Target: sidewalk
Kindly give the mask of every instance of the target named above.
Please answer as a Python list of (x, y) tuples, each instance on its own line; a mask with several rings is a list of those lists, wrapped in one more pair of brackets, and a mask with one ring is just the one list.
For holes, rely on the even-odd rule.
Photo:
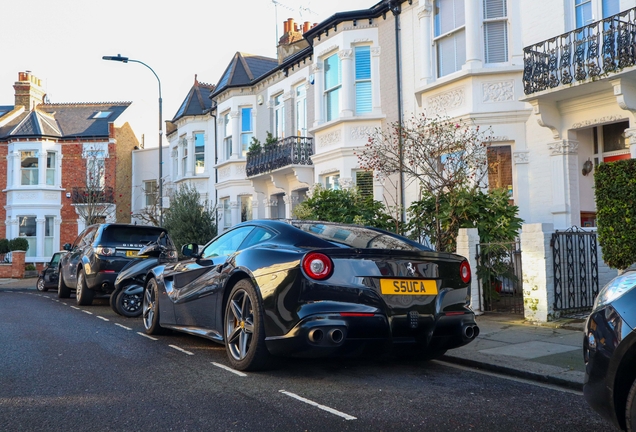
[(480, 331), (479, 336), (468, 345), (448, 351), (442, 360), (500, 373), (562, 386), (577, 390), (582, 390), (585, 368), (582, 351), (584, 320), (566, 319), (540, 325), (526, 323), (521, 315), (511, 315), (485, 314), (476, 318)]
[[(585, 369), (582, 352), (583, 331), (584, 321), (567, 319), (541, 325), (529, 324), (519, 315), (484, 314), (475, 318), (480, 330), (479, 336), (466, 346), (448, 351), (441, 360), (523, 378), (562, 386), (577, 390), (582, 390)], [(0, 290), (13, 289), (35, 289), (37, 278), (27, 279), (0, 279)]]

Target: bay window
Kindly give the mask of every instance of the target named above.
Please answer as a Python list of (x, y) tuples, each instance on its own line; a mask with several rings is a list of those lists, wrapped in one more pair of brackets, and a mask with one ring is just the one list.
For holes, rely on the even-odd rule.
[(44, 250), (44, 256), (52, 256), (54, 252), (53, 248), (54, 232), (54, 222), (55, 216), (45, 216), (45, 227)]
[(304, 83), (296, 87), (295, 93), (296, 113), (296, 130), (297, 136), (307, 136), (307, 110), (306, 87)]
[(36, 235), (36, 216), (18, 216), (19, 228), (19, 236), (26, 239), (29, 246), (25, 256), (28, 257), (35, 257), (37, 253), (36, 248), (37, 248)]
[(274, 122), (275, 120), (274, 129), (274, 133), (276, 138), (281, 139), (285, 137), (285, 120), (284, 122), (285, 113), (283, 101), (283, 95), (281, 94), (274, 97)]
[(56, 152), (47, 152), (47, 158), (46, 181), (46, 185), (51, 186), (55, 184), (55, 176), (56, 156)]
[(232, 120), (231, 115), (229, 112), (222, 116), (223, 120), (224, 140), (225, 158), (226, 160), (230, 158), (232, 154)]

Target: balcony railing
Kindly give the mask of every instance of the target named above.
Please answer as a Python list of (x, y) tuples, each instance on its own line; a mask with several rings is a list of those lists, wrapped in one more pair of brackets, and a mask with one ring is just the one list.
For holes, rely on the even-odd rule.
[(73, 188), (71, 198), (73, 204), (101, 204), (106, 203), (111, 204), (115, 202), (113, 188), (111, 187), (106, 187), (102, 189), (80, 188)]
[(634, 66), (636, 61), (636, 7), (607, 18), (536, 44), (524, 48), (524, 91), (526, 95), (541, 91), (571, 84), (575, 82), (604, 77), (612, 73), (616, 73), (627, 67)]
[(246, 161), (246, 171), (247, 177), (250, 177), (268, 172), (283, 167), (290, 165), (314, 165), (310, 158), (314, 153), (312, 137), (302, 137), (292, 136), (281, 140), (271, 149), (263, 149), (260, 154), (254, 155), (248, 154)]

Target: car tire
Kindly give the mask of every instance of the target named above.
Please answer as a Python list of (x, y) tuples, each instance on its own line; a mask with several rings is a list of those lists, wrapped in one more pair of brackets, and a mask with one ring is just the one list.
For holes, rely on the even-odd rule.
[(93, 291), (88, 289), (86, 282), (86, 277), (83, 269), (79, 271), (77, 278), (76, 295), (76, 301), (77, 305), (84, 306), (88, 306), (92, 304), (94, 293)]
[(265, 335), (262, 304), (254, 286), (248, 279), (244, 279), (235, 284), (229, 295), (225, 306), (224, 327), (224, 336), (227, 355), (230, 363), (234, 369), (243, 371), (254, 370), (262, 370), (268, 368), (271, 362), (271, 356), (265, 344)]
[(41, 292), (47, 292), (48, 290), (49, 289), (45, 287), (44, 279), (41, 277), (39, 277), (37, 281), (36, 286), (37, 290)]
[(121, 288), (116, 288), (111, 294), (109, 299), (109, 303), (112, 310), (116, 313), (121, 315), (118, 309), (117, 310), (116, 298), (117, 300), (117, 295), (121, 292)]
[(142, 317), (146, 334), (153, 335), (163, 334), (166, 331), (160, 325), (159, 300), (159, 289), (155, 279), (151, 277), (146, 284), (143, 295), (142, 312)]
[(58, 298), (69, 298), (71, 294), (71, 290), (68, 287), (64, 282), (62, 274), (60, 273), (58, 281)]
[(631, 388), (629, 392), (626, 404), (626, 416), (625, 414), (626, 428), (627, 432), (636, 432), (636, 379), (632, 384)]
[(127, 294), (125, 289), (119, 292), (116, 297), (115, 302), (115, 306), (119, 314), (123, 316), (131, 318), (138, 317), (142, 314), (143, 293), (139, 294)]

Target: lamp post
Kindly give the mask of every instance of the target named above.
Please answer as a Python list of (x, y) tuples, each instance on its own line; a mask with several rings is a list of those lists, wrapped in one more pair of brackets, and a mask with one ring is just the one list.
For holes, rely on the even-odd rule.
[(163, 132), (162, 127), (162, 105), (161, 82), (158, 76), (152, 68), (142, 61), (131, 59), (127, 57), (124, 57), (119, 54), (116, 56), (103, 56), (102, 60), (116, 61), (125, 63), (132, 62), (141, 64), (149, 69), (154, 75), (157, 78), (159, 91), (159, 97), (158, 101), (159, 105), (159, 134), (158, 138), (159, 154), (159, 178), (158, 182), (159, 188), (159, 226), (163, 226), (163, 195), (162, 172), (162, 167), (163, 163), (162, 158), (162, 136)]

